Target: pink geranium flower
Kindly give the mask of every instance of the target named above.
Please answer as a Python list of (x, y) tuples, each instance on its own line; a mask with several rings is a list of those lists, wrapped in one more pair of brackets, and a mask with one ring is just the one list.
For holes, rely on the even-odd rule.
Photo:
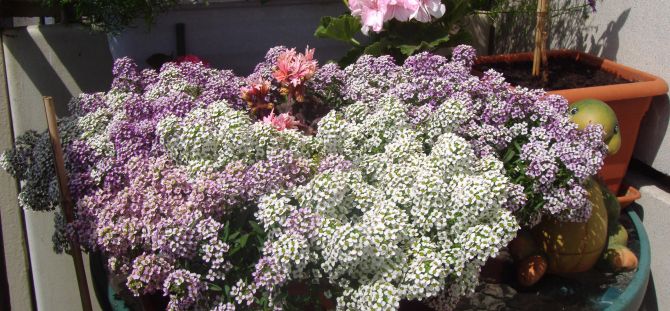
[(361, 18), (362, 27), (361, 31), (367, 35), (370, 30), (377, 32), (381, 31), (384, 23), (387, 19), (388, 4), (391, 0), (350, 0), (348, 3), (352, 16), (357, 16)]
[(382, 31), (385, 22), (394, 19), (404, 22), (413, 19), (422, 22), (430, 22), (433, 17), (440, 17), (444, 15), (446, 7), (438, 0), (349, 0), (348, 5), (352, 16), (356, 16), (361, 18), (362, 27), (361, 31), (367, 35), (370, 30), (377, 32)]
[(241, 87), (241, 98), (251, 104), (252, 103), (266, 103), (266, 98), (269, 93), (270, 89), (270, 82), (266, 81), (257, 81), (253, 82), (249, 82), (249, 85)]
[(287, 129), (292, 129), (296, 128), (300, 123), (294, 117), (287, 113), (284, 113), (277, 115), (271, 110), (270, 114), (262, 119), (262, 122), (267, 123), (271, 125), (280, 132)]
[(411, 18), (415, 19), (420, 22), (426, 23), (431, 21), (433, 17), (438, 18), (442, 17), (446, 13), (446, 8), (444, 4), (439, 0), (419, 0), (419, 5), (416, 11), (412, 14)]
[(313, 59), (314, 49), (307, 48), (304, 54), (298, 53), (293, 49), (288, 50), (279, 55), (277, 59), (277, 64), (272, 76), (281, 84), (284, 86), (288, 86), (297, 87), (312, 77), (316, 71), (317, 67), (317, 61)]
[(200, 63), (204, 66), (206, 67), (210, 67), (210, 63), (195, 55), (190, 54), (178, 57), (175, 61), (177, 64), (186, 63), (184, 62), (193, 63)]
[(419, 8), (420, 0), (388, 0), (388, 4), (386, 13), (385, 20), (395, 19), (399, 21), (408, 21), (415, 13)]

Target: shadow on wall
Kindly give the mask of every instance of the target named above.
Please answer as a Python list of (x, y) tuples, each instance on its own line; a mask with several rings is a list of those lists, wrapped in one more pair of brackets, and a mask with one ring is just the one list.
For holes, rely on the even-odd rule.
[(640, 132), (634, 153), (635, 157), (647, 163), (653, 163), (655, 159), (659, 156), (659, 151), (668, 130), (670, 123), (670, 99), (667, 94), (662, 96), (655, 96), (649, 109), (641, 123)]
[[(67, 114), (66, 103), (74, 96), (82, 92), (104, 91), (111, 83), (111, 73), (112, 61), (105, 35), (95, 34), (84, 28), (76, 26), (49, 25), (47, 26), (31, 26), (23, 28), (5, 29), (2, 34), (8, 65), (8, 83), (10, 87), (10, 97), (14, 102), (12, 107), (29, 105), (23, 101), (36, 99), (33, 97), (25, 97), (20, 94), (24, 92), (37, 92), (39, 96), (48, 95), (55, 97), (57, 105), (57, 112), (60, 117)], [(30, 84), (34, 86), (35, 90), (31, 89)]]
[[(590, 44), (589, 45), (588, 53), (615, 61), (617, 60), (617, 55), (619, 48), (619, 33), (625, 24), (630, 13), (631, 9), (630, 8), (623, 11), (619, 16), (616, 21), (610, 21), (605, 29), (596, 41), (594, 34), (595, 31), (597, 34), (597, 29), (589, 35)], [(578, 43), (576, 47), (577, 49), (586, 51), (586, 47), (583, 46), (583, 41)], [(582, 35), (578, 37), (582, 40)]]
[[(571, 9), (583, 1), (553, 1), (552, 6), (548, 44), (552, 49), (574, 49), (616, 61), (619, 45), (619, 33), (628, 19), (631, 9), (624, 10), (616, 20), (609, 22), (606, 29), (601, 31), (595, 26), (589, 24), (588, 14), (598, 14), (589, 12), (590, 8), (585, 8), (577, 10)], [(534, 12), (519, 12), (517, 13), (508, 13), (501, 17), (496, 27), (496, 53), (504, 53), (532, 51), (534, 44), (534, 26), (536, 21)], [(598, 32), (600, 34), (596, 39)]]

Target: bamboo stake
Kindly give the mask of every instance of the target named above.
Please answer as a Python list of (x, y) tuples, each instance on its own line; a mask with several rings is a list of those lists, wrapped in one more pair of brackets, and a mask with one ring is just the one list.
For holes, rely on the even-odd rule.
[[(541, 57), (541, 68), (542, 76), (541, 78), (544, 86), (548, 85), (549, 75), (548, 59), (547, 50), (547, 44), (548, 32), (546, 28), (546, 17), (545, 18), (542, 34)], [(548, 4), (549, 0), (544, 1)], [(546, 10), (544, 15), (546, 16)]]
[[(43, 99), (48, 126), (49, 133), (54, 153), (55, 169), (57, 174), (61, 198), (61, 206), (68, 224), (72, 223), (74, 219), (73, 202), (72, 202), (68, 186), (68, 176), (65, 167), (63, 154), (57, 124), (53, 98), (46, 95)], [(69, 240), (80, 296), (83, 311), (91, 311), (92, 307), (80, 246), (78, 242), (75, 238), (70, 237)]]
[(537, 13), (537, 18), (535, 32), (535, 45), (533, 57), (532, 77), (539, 77), (540, 75), (541, 64), (543, 57), (546, 59), (546, 24), (547, 14), (548, 10), (549, 0), (538, 0)]

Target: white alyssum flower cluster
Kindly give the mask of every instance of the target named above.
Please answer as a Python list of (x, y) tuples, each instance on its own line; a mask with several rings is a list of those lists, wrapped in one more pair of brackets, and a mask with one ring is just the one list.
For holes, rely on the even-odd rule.
[(437, 113), (416, 125), (409, 122), (406, 112), (409, 106), (395, 98), (386, 98), (372, 106), (360, 102), (345, 108), (343, 112), (331, 112), (321, 120), (316, 140), (323, 154), (338, 155), (353, 163), (350, 169), (326, 168), (305, 185), (261, 198), (257, 218), (270, 234), (264, 253), (282, 268), (272, 270), (284, 276), (273, 276), (279, 280), (302, 278), (314, 273), (313, 267), (337, 288), (337, 310), (393, 310), (398, 308), (400, 299), (439, 300), (438, 308), (451, 308), (460, 296), (473, 291), (477, 283), (480, 268), (488, 258), (493, 256), (513, 238), (518, 228), (516, 220), (503, 206), (508, 197), (509, 182), (504, 175), (503, 164), (493, 157), (477, 158), (466, 140), (450, 131), (462, 120), (458, 101), (443, 106), (444, 113)]
[(182, 118), (169, 116), (159, 122), (156, 131), (162, 144), (170, 156), (181, 164), (185, 165), (193, 172), (211, 169), (219, 170), (232, 161), (242, 160), (250, 163), (255, 160), (267, 158), (267, 156), (280, 151), (291, 150), (296, 155), (310, 155), (316, 147), (313, 137), (305, 135), (294, 129), (279, 131), (275, 129), (269, 124), (261, 122), (253, 122), (245, 112), (232, 108), (226, 101), (221, 101), (204, 108), (198, 108), (192, 111)]

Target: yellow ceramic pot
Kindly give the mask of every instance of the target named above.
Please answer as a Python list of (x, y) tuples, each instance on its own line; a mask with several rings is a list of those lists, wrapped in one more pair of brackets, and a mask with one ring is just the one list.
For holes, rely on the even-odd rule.
[(548, 262), (548, 272), (555, 274), (566, 274), (586, 271), (592, 268), (601, 256), (607, 242), (608, 213), (604, 203), (602, 192), (595, 180), (589, 180), (587, 188), (589, 193), (589, 198), (593, 206), (591, 218), (585, 223), (571, 223), (558, 221), (554, 219), (545, 219), (533, 229), (534, 236), (547, 256)]

